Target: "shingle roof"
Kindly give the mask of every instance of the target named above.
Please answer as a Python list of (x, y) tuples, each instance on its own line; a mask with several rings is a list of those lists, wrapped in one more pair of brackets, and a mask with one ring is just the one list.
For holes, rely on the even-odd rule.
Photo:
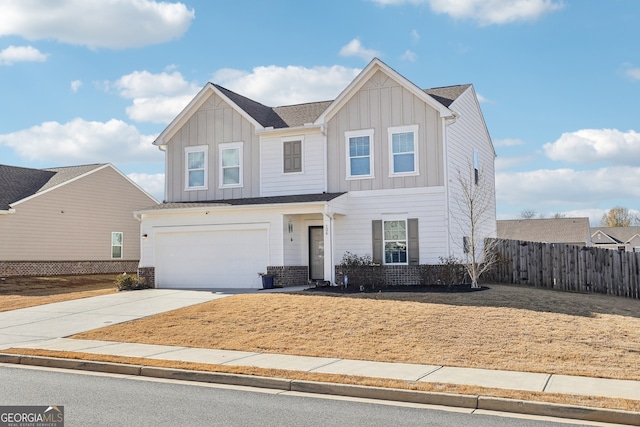
[(8, 210), (11, 204), (68, 181), (76, 177), (102, 166), (104, 166), (100, 164), (46, 169), (37, 169), (0, 165), (0, 210)]
[(591, 228), (591, 235), (593, 236), (597, 231), (601, 231), (610, 237), (618, 243), (626, 243), (630, 241), (635, 235), (640, 235), (640, 226), (632, 226), (628, 227), (595, 227)]
[[(275, 107), (269, 107), (236, 93), (217, 84), (212, 84), (228, 98), (260, 124), (264, 127), (282, 128), (303, 126), (305, 124), (314, 122), (331, 104), (333, 100)], [(466, 90), (472, 85), (469, 84), (443, 87), (438, 88), (426, 89), (424, 91), (447, 108)]]
[(219, 200), (196, 202), (172, 202), (159, 204), (151, 207), (147, 210), (181, 209), (188, 208), (227, 206), (261, 205), (272, 204), (286, 204), (301, 203), (324, 202), (330, 201), (346, 193), (321, 193), (319, 194), (307, 194), (297, 195), (275, 196), (237, 199)]
[(590, 227), (588, 218), (549, 218), (551, 219), (511, 220), (497, 220), (497, 238), (516, 240), (535, 242), (566, 243), (585, 244), (590, 241)]

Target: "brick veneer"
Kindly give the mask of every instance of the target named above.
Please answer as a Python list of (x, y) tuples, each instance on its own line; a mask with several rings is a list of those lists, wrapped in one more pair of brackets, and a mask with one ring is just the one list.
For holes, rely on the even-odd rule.
[(307, 266), (267, 266), (267, 275), (274, 275), (274, 284), (277, 286), (284, 286), (282, 287), (305, 285), (307, 284), (309, 275)]
[(122, 273), (127, 272), (136, 272), (139, 261), (134, 261), (0, 261), (0, 277), (23, 276), (44, 276), (67, 275), (100, 274)]
[[(462, 283), (465, 279), (465, 271), (463, 266), (452, 267), (441, 265), (432, 265), (424, 264), (422, 265), (386, 265), (373, 267), (378, 269), (379, 280), (376, 280), (376, 286), (395, 286), (418, 285), (437, 285), (450, 283), (455, 284)], [(339, 265), (335, 267), (336, 277), (336, 285), (342, 285), (344, 278), (344, 268)], [(355, 283), (350, 277), (349, 284), (357, 285), (360, 283)]]
[(151, 287), (155, 289), (155, 267), (142, 267), (137, 269), (139, 278), (144, 279), (146, 284)]

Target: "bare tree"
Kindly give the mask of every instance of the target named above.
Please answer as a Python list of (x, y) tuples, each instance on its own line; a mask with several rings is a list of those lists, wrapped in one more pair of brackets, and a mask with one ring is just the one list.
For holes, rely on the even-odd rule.
[(620, 206), (616, 206), (603, 214), (600, 222), (601, 226), (606, 227), (629, 227), (633, 221), (637, 219), (631, 214), (630, 214), (628, 209)]
[(535, 218), (537, 214), (536, 210), (528, 208), (523, 210), (522, 210), (519, 215), (520, 218), (523, 219), (530, 220), (528, 219), (533, 219)]
[(498, 240), (490, 238), (489, 230), (495, 230), (495, 225), (490, 222), (495, 221), (494, 212), (495, 189), (492, 181), (485, 179), (482, 169), (479, 171), (469, 164), (469, 173), (464, 173), (459, 170), (457, 177), (461, 192), (457, 200), (460, 215), (453, 216), (460, 230), (463, 234), (462, 245), (464, 256), (464, 265), (471, 280), (471, 286), (475, 288), (479, 287), (478, 282), (481, 275), (492, 267), (497, 261), (497, 254), (495, 250)]
[(566, 214), (558, 212), (556, 212), (552, 217), (552, 218), (557, 219), (566, 218)]

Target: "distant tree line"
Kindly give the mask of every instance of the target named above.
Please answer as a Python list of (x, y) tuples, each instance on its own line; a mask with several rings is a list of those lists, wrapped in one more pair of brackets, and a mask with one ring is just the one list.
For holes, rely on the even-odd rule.
[[(600, 226), (605, 227), (627, 227), (635, 225), (640, 225), (640, 214), (632, 214), (629, 209), (621, 206), (615, 206), (615, 207), (605, 212), (602, 216), (600, 222)], [(521, 219), (544, 219), (545, 215), (541, 213), (540, 214), (534, 209), (527, 208), (521, 211), (519, 217)], [(567, 216), (562, 213), (556, 213), (550, 217), (553, 218), (563, 218)]]

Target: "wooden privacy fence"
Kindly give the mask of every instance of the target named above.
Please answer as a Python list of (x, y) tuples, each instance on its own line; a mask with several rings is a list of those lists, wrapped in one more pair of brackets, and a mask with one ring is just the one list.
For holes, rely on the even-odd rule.
[(487, 277), (499, 283), (521, 284), (570, 291), (592, 292), (640, 299), (640, 253), (555, 243), (543, 243), (496, 239), (495, 250), (498, 255), (498, 261), (491, 272)]

